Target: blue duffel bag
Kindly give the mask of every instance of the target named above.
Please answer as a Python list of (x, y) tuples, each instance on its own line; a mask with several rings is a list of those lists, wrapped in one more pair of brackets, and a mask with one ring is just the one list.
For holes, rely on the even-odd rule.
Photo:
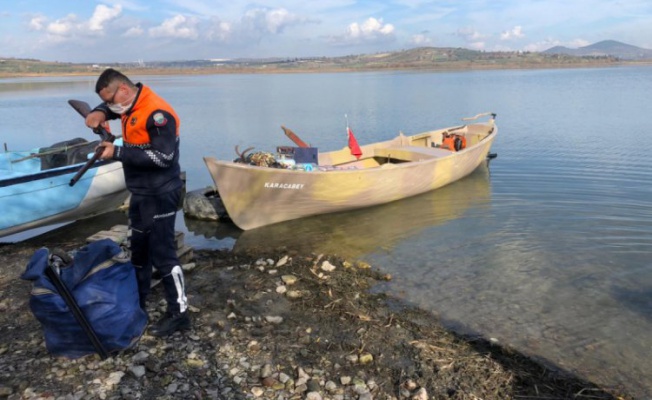
[[(147, 314), (140, 308), (138, 290), (134, 268), (127, 255), (118, 244), (109, 239), (104, 239), (90, 244), (77, 251), (68, 265), (57, 263), (56, 269), (60, 279), (66, 286), (106, 352), (116, 352), (133, 346), (143, 333), (147, 323)], [(30, 300), (31, 311), (43, 327), (47, 350), (53, 355), (74, 358), (97, 352), (97, 347), (75, 317), (72, 311), (45, 272), (55, 258), (48, 248), (41, 248), (34, 253), (21, 278), (33, 282)]]

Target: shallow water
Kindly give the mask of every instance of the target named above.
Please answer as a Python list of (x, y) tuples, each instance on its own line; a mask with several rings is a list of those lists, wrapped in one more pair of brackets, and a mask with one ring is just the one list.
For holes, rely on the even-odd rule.
[[(271, 151), (278, 145), (291, 145), (279, 127), (285, 124), (311, 145), (328, 150), (346, 146), (345, 114), (360, 144), (393, 137), (399, 130), (407, 134), (458, 124), (460, 118), (487, 111), (496, 112), (499, 132), (492, 150), (499, 158), (458, 183), (412, 199), (360, 211), (310, 218), (242, 232), (231, 226), (202, 223), (178, 216), (178, 226), (187, 233), (186, 242), (200, 248), (275, 246), (292, 242), (309, 251), (338, 253), (348, 257), (365, 259), (395, 277), (384, 289), (441, 316), (446, 323), (462, 331), (488, 336), (604, 385), (623, 385), (638, 398), (652, 397), (652, 264), (650, 260), (652, 237), (651, 176), (649, 120), (649, 95), (652, 91), (652, 67), (629, 68), (431, 73), (393, 73), (185, 76), (141, 77), (175, 106), (182, 119), (182, 162), (190, 190), (213, 184), (201, 159), (204, 154), (232, 160), (235, 145)], [(79, 117), (65, 102), (71, 97), (94, 103), (94, 78), (0, 79), (0, 138), (14, 149), (47, 145), (73, 136), (91, 137)]]

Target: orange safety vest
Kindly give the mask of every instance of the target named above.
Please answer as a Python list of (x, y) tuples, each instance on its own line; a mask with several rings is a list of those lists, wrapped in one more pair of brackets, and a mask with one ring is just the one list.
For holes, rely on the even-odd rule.
[[(154, 124), (166, 124), (164, 116), (152, 115), (158, 110), (163, 110), (172, 115), (176, 121), (176, 135), (179, 136), (180, 119), (172, 107), (167, 102), (146, 86), (142, 85), (135, 104), (129, 112), (122, 115), (121, 119), (123, 134), (123, 140), (125, 144), (139, 146), (145, 145), (150, 143), (150, 138), (147, 129), (148, 118), (154, 118)], [(163, 118), (160, 122), (155, 118)]]
[[(466, 138), (461, 135), (445, 135), (442, 142), (442, 148), (444, 148), (453, 151), (457, 151), (466, 148)], [(456, 147), (456, 141), (459, 141), (459, 143)]]

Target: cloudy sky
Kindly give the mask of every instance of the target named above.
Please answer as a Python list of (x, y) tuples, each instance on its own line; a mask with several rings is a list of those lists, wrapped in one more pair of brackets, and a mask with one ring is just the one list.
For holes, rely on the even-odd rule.
[(652, 0), (276, 0), (51, 0), (0, 0), (0, 57), (33, 58), (48, 61), (77, 62), (119, 62), (196, 59), (329, 56), (382, 52), (423, 46), (458, 47), (489, 51), (520, 50), (541, 51), (556, 45), (579, 47), (610, 38), (652, 50)]

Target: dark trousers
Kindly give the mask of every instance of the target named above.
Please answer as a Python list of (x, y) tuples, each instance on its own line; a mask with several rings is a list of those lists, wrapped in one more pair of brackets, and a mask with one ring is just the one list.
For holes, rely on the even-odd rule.
[(154, 196), (147, 196), (132, 194), (129, 207), (129, 217), (131, 232), (131, 260), (136, 270), (141, 306), (144, 306), (150, 290), (152, 269), (156, 268), (161, 274), (169, 311), (174, 312), (185, 311), (187, 306), (184, 286), (183, 275), (177, 255), (177, 247), (175, 241), (175, 218), (181, 196), (182, 188), (174, 191)]

